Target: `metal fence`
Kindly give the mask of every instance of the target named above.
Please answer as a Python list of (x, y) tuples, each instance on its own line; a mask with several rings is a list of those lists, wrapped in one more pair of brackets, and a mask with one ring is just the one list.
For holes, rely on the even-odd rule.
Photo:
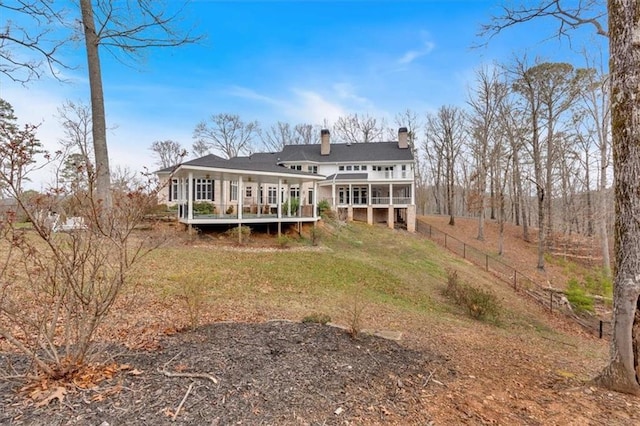
[(490, 273), (501, 281), (513, 287), (514, 290), (524, 292), (552, 312), (556, 311), (561, 312), (571, 317), (586, 329), (602, 338), (611, 335), (611, 322), (602, 320), (598, 318), (585, 318), (577, 315), (567, 308), (567, 302), (562, 292), (542, 286), (535, 280), (519, 271), (495, 256), (484, 252), (470, 245), (447, 233), (440, 230), (418, 219), (416, 228), (417, 232), (427, 237), (439, 245)]

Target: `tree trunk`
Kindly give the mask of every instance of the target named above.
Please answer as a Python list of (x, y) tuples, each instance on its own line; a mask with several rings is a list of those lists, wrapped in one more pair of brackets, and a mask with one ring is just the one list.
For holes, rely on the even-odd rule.
[(106, 121), (103, 90), (99, 52), (99, 39), (96, 32), (92, 5), (91, 0), (80, 0), (80, 4), (85, 37), (85, 41), (88, 65), (92, 118), (92, 132), (95, 160), (95, 189), (96, 201), (106, 208), (111, 207), (110, 186), (110, 173), (106, 134)]
[(599, 210), (598, 231), (601, 244), (601, 248), (603, 260), (603, 270), (607, 276), (611, 276), (611, 266), (609, 242), (607, 223), (607, 214), (608, 206), (606, 192), (607, 180), (606, 171), (608, 159), (606, 140), (601, 146), (601, 169), (599, 197)]
[(599, 383), (613, 390), (640, 395), (638, 376), (640, 325), (638, 321), (638, 307), (640, 291), (640, 223), (637, 219), (637, 213), (640, 209), (640, 118), (640, 34), (640, 0), (608, 0), (610, 42), (610, 55), (613, 155), (615, 175), (615, 262), (613, 332), (611, 347), (610, 363), (597, 379)]

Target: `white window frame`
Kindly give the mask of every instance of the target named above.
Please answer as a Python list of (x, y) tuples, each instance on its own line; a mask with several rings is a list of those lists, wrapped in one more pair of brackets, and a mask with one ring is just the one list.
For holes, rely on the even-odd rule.
[(230, 184), (230, 193), (229, 191), (230, 196), (229, 200), (232, 201), (238, 201), (238, 182), (237, 180), (233, 180), (229, 182)]
[(211, 179), (200, 178), (196, 178), (194, 188), (194, 201), (210, 201), (214, 200), (213, 183)]
[(169, 187), (169, 197), (168, 201), (177, 201), (179, 198), (179, 181), (177, 178), (173, 178)]

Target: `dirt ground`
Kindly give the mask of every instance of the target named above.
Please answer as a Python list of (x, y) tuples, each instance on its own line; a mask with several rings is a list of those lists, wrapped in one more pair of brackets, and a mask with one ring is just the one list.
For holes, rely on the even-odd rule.
[[(166, 326), (185, 314), (138, 295), (136, 309), (147, 311), (147, 323), (137, 325), (136, 331), (104, 340), (121, 341), (100, 348), (101, 366), (87, 369), (72, 386), (38, 381), (26, 386), (12, 375), (26, 369), (29, 361), (15, 354), (0, 353), (3, 379), (0, 383), (0, 424), (31, 425), (126, 425), (192, 424), (215, 425), (240, 424), (255, 425), (386, 424), (409, 425), (640, 425), (640, 398), (615, 393), (596, 387), (589, 380), (605, 365), (608, 343), (586, 333), (578, 326), (531, 303), (525, 306), (543, 320), (536, 327), (563, 330), (567, 337), (561, 340), (549, 333), (522, 337), (483, 322), (472, 328), (442, 322), (425, 323), (422, 318), (394, 310), (374, 312), (380, 323), (401, 324), (402, 338), (398, 342), (364, 334), (354, 339), (344, 330), (326, 325), (298, 323), (274, 318), (287, 318), (287, 311), (254, 312), (220, 304), (209, 324), (192, 331), (179, 331)], [(506, 242), (507, 251), (524, 265), (531, 259), (530, 245), (521, 241), (515, 229)], [(474, 221), (460, 221), (447, 231), (474, 244)], [(484, 244), (493, 245), (489, 229)]]

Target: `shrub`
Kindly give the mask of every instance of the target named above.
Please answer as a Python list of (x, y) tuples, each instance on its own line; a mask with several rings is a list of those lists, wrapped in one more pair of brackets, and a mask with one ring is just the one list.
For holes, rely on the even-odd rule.
[[(249, 241), (252, 231), (249, 226), (245, 226), (239, 227), (231, 228), (224, 233), (229, 237), (237, 240), (241, 243), (245, 243)], [(241, 235), (238, 234), (241, 233)]]
[(288, 236), (284, 235), (280, 235), (277, 239), (277, 241), (278, 245), (282, 248), (285, 248), (289, 246), (291, 242), (291, 240)]
[(198, 279), (191, 277), (185, 277), (181, 284), (181, 297), (183, 298), (187, 312), (190, 329), (196, 329), (199, 325), (203, 310), (204, 305), (206, 301), (206, 296), (205, 291), (206, 287), (203, 278)]
[(204, 201), (205, 202), (197, 202), (193, 204), (193, 210), (194, 214), (215, 214), (216, 210), (216, 207), (212, 204), (208, 202)]
[(282, 214), (285, 215), (289, 212), (289, 203), (290, 205), (290, 211), (291, 215), (296, 216), (300, 205), (300, 199), (298, 198), (291, 198), (284, 203), (283, 202), (282, 209)]
[(594, 312), (594, 301), (592, 297), (588, 295), (583, 284), (579, 283), (577, 279), (573, 278), (568, 281), (567, 285), (566, 296), (573, 309), (579, 312)]
[(230, 215), (234, 213), (234, 207), (233, 205), (229, 205), (228, 208), (227, 208), (225, 213), (228, 215)]
[(330, 212), (330, 205), (328, 200), (322, 200), (318, 202), (317, 206), (318, 210), (318, 214), (323, 217), (329, 212)]
[(460, 282), (457, 271), (449, 270), (447, 273), (447, 285), (444, 292), (445, 296), (452, 300), (458, 305), (466, 309), (468, 314), (474, 319), (495, 321), (499, 320), (500, 306), (496, 296), (492, 292), (485, 290), (476, 288), (468, 284)]
[(331, 317), (327, 314), (323, 313), (313, 313), (303, 317), (302, 322), (305, 323), (313, 323), (322, 324), (324, 325), (331, 321)]

